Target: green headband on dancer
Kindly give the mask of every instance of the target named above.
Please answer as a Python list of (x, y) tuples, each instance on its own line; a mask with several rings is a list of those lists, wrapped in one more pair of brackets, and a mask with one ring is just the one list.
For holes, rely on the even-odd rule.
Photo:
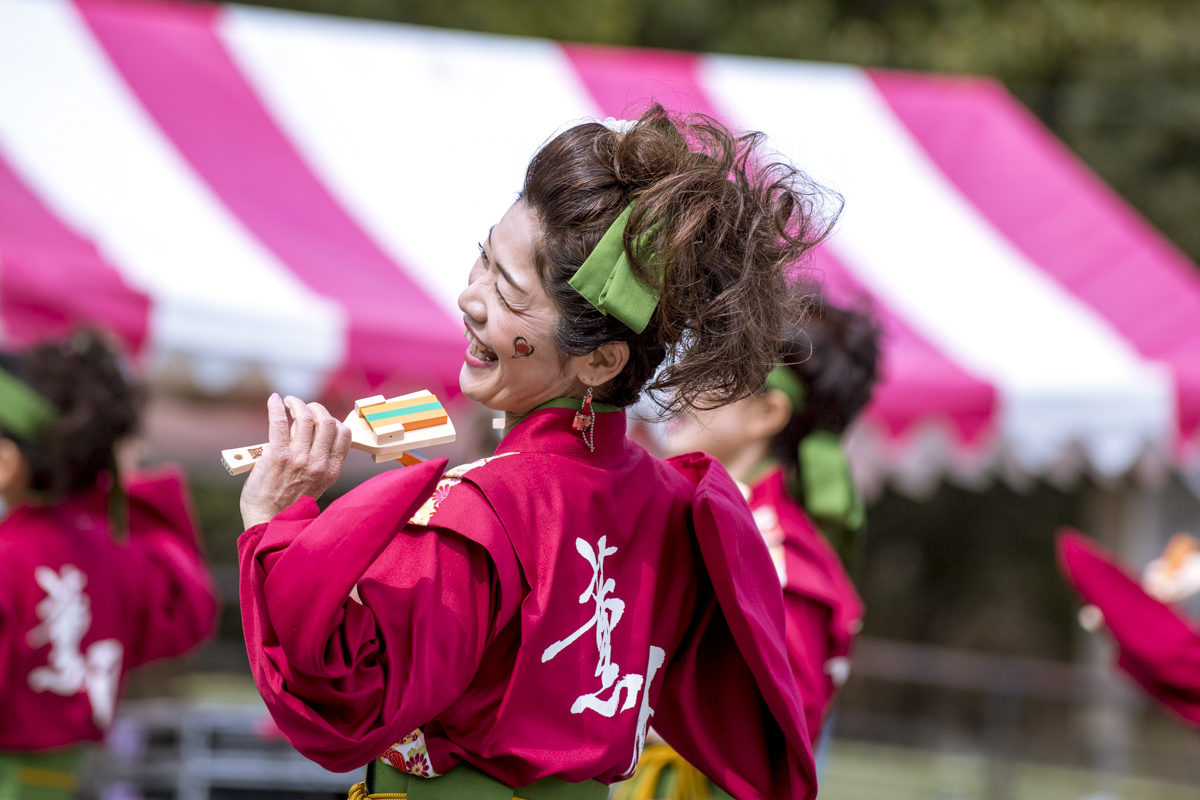
[[(624, 243), (626, 228), (634, 207), (631, 202), (609, 227), (595, 248), (570, 280), (569, 285), (603, 314), (613, 316), (636, 333), (642, 333), (647, 327), (660, 298), (660, 291), (648, 285), (635, 274), (626, 254)], [(633, 246), (648, 273), (658, 280), (662, 280), (662, 265), (660, 259), (645, 256), (645, 250), (653, 233), (653, 228), (640, 236)]]
[(793, 408), (793, 415), (800, 413), (805, 404), (805, 391), (804, 384), (794, 370), (785, 364), (778, 364), (768, 376), (765, 385), (768, 390), (774, 389), (782, 392), (789, 400)]
[[(58, 418), (58, 411), (52, 403), (6, 370), (0, 367), (0, 429), (30, 442), (37, 441), (41, 436)], [(121, 484), (115, 454), (110, 462), (111, 484), (109, 491), (109, 512), (111, 528), (117, 539), (125, 535), (128, 516), (128, 502)]]
[[(865, 516), (862, 500), (854, 486), (840, 436), (828, 430), (815, 430), (800, 440), (797, 455), (802, 481), (800, 489), (805, 509), (815, 517), (834, 520), (852, 530), (856, 530), (862, 526)], [(794, 416), (804, 409), (805, 386), (792, 368), (780, 363), (768, 376), (765, 388), (778, 390), (787, 396), (792, 405)]]
[(56, 420), (58, 414), (53, 404), (10, 373), (0, 367), (0, 429), (29, 441), (37, 440), (42, 432)]

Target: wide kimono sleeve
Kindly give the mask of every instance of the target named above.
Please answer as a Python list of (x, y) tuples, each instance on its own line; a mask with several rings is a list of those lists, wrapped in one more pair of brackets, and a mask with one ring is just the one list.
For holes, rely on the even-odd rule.
[(1157, 700), (1193, 725), (1200, 725), (1200, 631), (1174, 608), (1152, 597), (1116, 563), (1113, 556), (1077, 532), (1065, 530), (1058, 537), (1058, 554), (1063, 573), (1085, 601), (1098, 607), (1104, 613), (1104, 621), (1119, 649), (1118, 666)]
[[(445, 461), (441, 459), (381, 474), (334, 502), (323, 514), (311, 499), (305, 497), (267, 523), (249, 529), (239, 540), (241, 607), (245, 637), (254, 679), (277, 725), (300, 752), (330, 770), (345, 771), (360, 767), (442, 711), (461, 695), (476, 672), (493, 626), (497, 592), (494, 566), (487, 549), (450, 529), (411, 524), (408, 520), (431, 494)], [(473, 523), (483, 527), (499, 524), (482, 503)], [(451, 499), (469, 503), (474, 489), (465, 485)]]
[(749, 509), (736, 486), (716, 461), (700, 453), (673, 458), (669, 463), (697, 485), (692, 507), (692, 527), (708, 580), (702, 580), (696, 612), (687, 636), (668, 667), (653, 719), (654, 728), (689, 762), (735, 797), (759, 800), (816, 798), (816, 772), (800, 692), (787, 655), (783, 598), (778, 577)]
[(129, 511), (127, 564), (130, 568), (126, 586), (137, 595), (132, 606), (137, 609), (137, 623), (129, 627), (136, 633), (125, 645), (126, 667), (132, 667), (154, 660), (178, 655), (196, 646), (213, 633), (218, 610), (216, 593), (199, 541), (188, 494), (180, 474), (171, 469), (156, 474), (141, 476), (128, 485)]

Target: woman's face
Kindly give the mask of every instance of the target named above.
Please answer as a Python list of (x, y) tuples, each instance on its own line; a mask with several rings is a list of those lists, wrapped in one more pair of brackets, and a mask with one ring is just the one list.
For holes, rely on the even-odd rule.
[(468, 285), (458, 298), (469, 341), (460, 375), (460, 386), (467, 397), (493, 410), (523, 414), (556, 397), (583, 395), (584, 386), (577, 378), (571, 361), (563, 368), (553, 336), (560, 314), (544, 290), (536, 272), (534, 254), (542, 235), (535, 213), (521, 200), (508, 210), (480, 245), (480, 254), (470, 272)]
[(785, 428), (792, 416), (792, 403), (783, 392), (773, 389), (712, 410), (696, 411), (666, 423), (661, 434), (662, 449), (669, 455), (676, 455), (695, 450), (703, 451), (718, 459), (735, 478), (743, 479), (770, 454), (772, 440)]
[(757, 406), (755, 397), (745, 399), (719, 408), (701, 411), (690, 411), (663, 424), (660, 434), (662, 447), (665, 455), (672, 456), (694, 451), (703, 451), (727, 465), (747, 443), (747, 426), (755, 414)]

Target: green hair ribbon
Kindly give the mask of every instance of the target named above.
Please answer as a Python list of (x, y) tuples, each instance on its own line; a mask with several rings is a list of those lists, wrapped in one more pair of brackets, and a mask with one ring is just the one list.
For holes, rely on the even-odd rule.
[[(865, 520), (865, 511), (860, 497), (853, 483), (848, 462), (845, 456), (840, 436), (828, 430), (815, 430), (800, 440), (797, 456), (801, 478), (799, 492), (806, 510), (815, 517), (839, 522), (850, 530), (858, 530)], [(794, 370), (785, 364), (778, 364), (766, 378), (766, 388), (780, 391), (787, 396), (793, 407), (793, 415), (801, 413), (805, 404), (806, 391), (804, 383)]]
[[(38, 440), (48, 427), (58, 419), (58, 411), (53, 404), (22, 381), (4, 369), (0, 368), (0, 429), (30, 442)], [(128, 518), (128, 501), (121, 484), (119, 472), (114, 456), (109, 467), (112, 482), (108, 494), (110, 524), (114, 535), (120, 540), (125, 536)]]
[(798, 455), (803, 485), (804, 506), (814, 517), (836, 520), (852, 530), (858, 530), (865, 520), (865, 510), (861, 499), (854, 485), (840, 437), (830, 431), (818, 430), (803, 438), (799, 444)]
[[(636, 275), (627, 257), (624, 242), (626, 229), (634, 207), (631, 202), (608, 228), (595, 248), (570, 280), (569, 285), (603, 314), (613, 316), (636, 333), (642, 333), (647, 327), (660, 298), (660, 292), (647, 284)], [(657, 279), (662, 279), (662, 264), (658, 258), (642, 258), (644, 267)], [(653, 229), (639, 236), (634, 247), (640, 258), (653, 233)]]
[(799, 414), (804, 409), (806, 392), (803, 382), (793, 369), (785, 364), (778, 364), (767, 377), (765, 385), (768, 390), (778, 390), (787, 396), (793, 407), (793, 415)]
[(7, 432), (29, 441), (36, 440), (46, 428), (56, 420), (58, 413), (54, 405), (12, 374), (0, 367), (0, 428)]

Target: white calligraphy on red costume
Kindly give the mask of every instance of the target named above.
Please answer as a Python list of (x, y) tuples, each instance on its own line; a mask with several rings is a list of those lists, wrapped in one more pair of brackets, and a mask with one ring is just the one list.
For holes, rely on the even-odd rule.
[[(584, 539), (576, 538), (576, 550), (592, 567), (592, 576), (587, 587), (579, 598), (579, 604), (595, 601), (595, 610), (590, 619), (574, 632), (546, 648), (540, 660), (545, 664), (594, 627), (598, 656), (595, 676), (600, 678), (601, 686), (597, 691), (583, 694), (576, 698), (570, 710), (574, 715), (589, 710), (611, 718), (619, 711), (623, 712), (634, 708), (645, 679), (639, 674), (628, 673), (618, 679), (620, 668), (612, 659), (612, 632), (623, 617), (626, 606), (624, 601), (614, 596), (615, 581), (604, 574), (604, 560), (615, 554), (619, 548), (607, 546), (607, 536), (601, 536), (595, 549)], [(649, 704), (649, 689), (648, 685), (639, 711), (634, 755), (630, 772), (636, 767), (646, 738), (650, 718), (654, 713)], [(665, 652), (662, 648), (651, 646), (648, 669), (650, 684), (665, 660)], [(620, 701), (624, 690), (624, 703)]]
[[(654, 713), (654, 709), (650, 707), (649, 688), (643, 695), (639, 714), (633, 759), (626, 773), (631, 775), (637, 767), (648, 735), (650, 720)], [(665, 659), (665, 652), (662, 648), (655, 646), (650, 646), (647, 685), (652, 686), (657, 672), (663, 666)]]
[(104, 729), (111, 723), (115, 710), (123, 653), (123, 645), (114, 638), (95, 642), (83, 653), (82, 642), (92, 623), (90, 599), (84, 590), (88, 577), (74, 565), (66, 564), (59, 574), (49, 567), (39, 566), (34, 571), (35, 579), (47, 595), (35, 608), (41, 623), (27, 633), (27, 642), (34, 650), (50, 644), (47, 666), (33, 669), (28, 676), (28, 685), (36, 692), (48, 691), (64, 696), (71, 696), (86, 691), (96, 725)]

